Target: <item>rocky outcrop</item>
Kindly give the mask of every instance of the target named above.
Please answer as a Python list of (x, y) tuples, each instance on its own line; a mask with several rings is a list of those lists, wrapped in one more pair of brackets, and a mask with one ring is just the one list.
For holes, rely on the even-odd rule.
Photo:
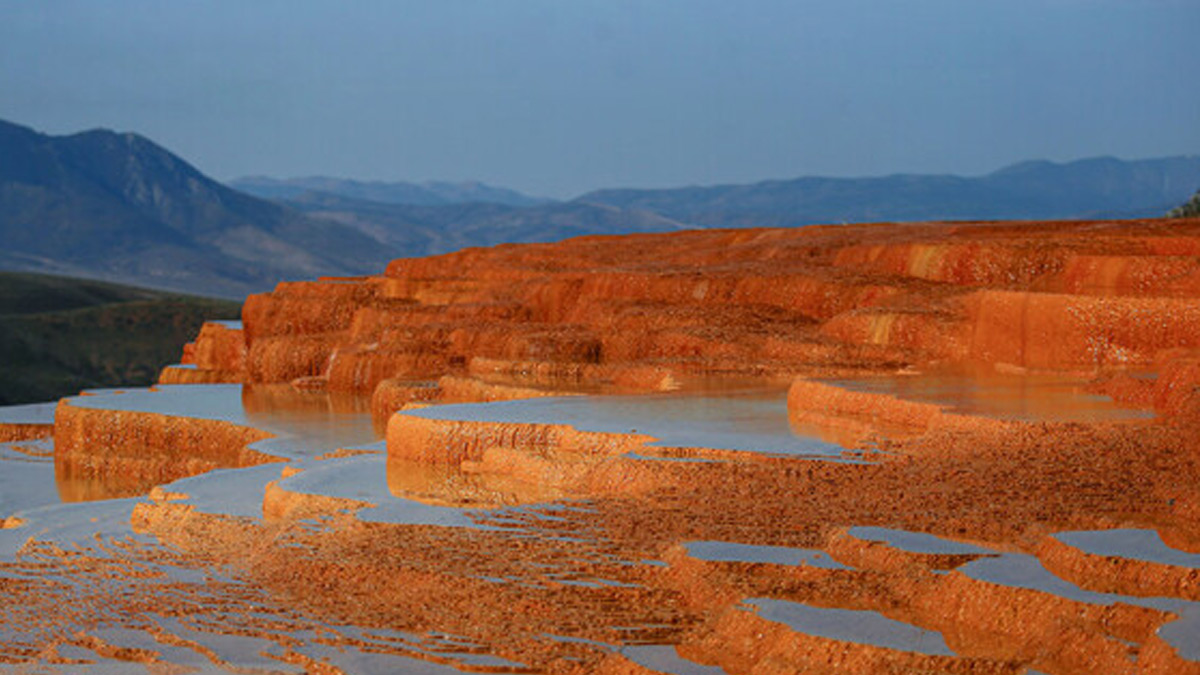
[(831, 534), (824, 547), (833, 559), (843, 564), (856, 569), (888, 573), (902, 573), (911, 568), (918, 568), (928, 570), (949, 570), (958, 568), (967, 563), (989, 554), (983, 553), (949, 553), (937, 552), (923, 553), (908, 551), (895, 547), (885, 542), (866, 540), (854, 536), (844, 530), (838, 530)]
[[(1200, 348), (1200, 316), (1190, 299), (1200, 282), (1200, 222), (1127, 221), (1117, 222), (868, 225), (777, 230), (703, 231), (612, 238), (584, 237), (559, 243), (466, 250), (432, 258), (396, 260), (382, 276), (282, 283), (272, 293), (251, 296), (243, 309), (245, 357), (235, 331), (207, 326), (191, 351), (196, 367), (253, 382), (304, 382), (332, 390), (373, 394), (385, 380), (396, 410), (406, 401), (394, 382), (433, 382), (447, 375), (476, 377), (491, 384), (554, 390), (591, 389), (661, 390), (714, 376), (780, 381), (799, 374), (832, 373), (948, 361), (1037, 370), (1086, 371), (1154, 364), (1164, 351)], [(171, 381), (211, 381), (208, 375), (171, 370), (163, 375)]]
[(293, 492), (281, 487), (278, 481), (273, 481), (265, 487), (263, 498), (263, 520), (268, 522), (296, 520), (336, 514), (340, 512), (354, 512), (374, 505), (367, 502), (327, 496)]
[(1186, 567), (1119, 556), (1108, 556), (1089, 553), (1052, 537), (1047, 537), (1038, 548), (1038, 556), (1044, 566), (1058, 576), (1088, 590), (1140, 597), (1163, 596), (1200, 602), (1200, 568)]
[[(647, 669), (607, 645), (670, 644), (680, 658), (734, 672), (824, 672), (1074, 673), (1194, 671), (1169, 640), (1172, 612), (1077, 594), (1060, 580), (1091, 589), (1196, 599), (1193, 570), (1087, 554), (1047, 538), (1064, 531), (1153, 526), (1171, 547), (1196, 551), (1200, 477), (1197, 315), (1189, 289), (1200, 252), (1200, 224), (1129, 223), (916, 224), (702, 232), (477, 249), (427, 259), (395, 261), (382, 276), (284, 284), (247, 302), (240, 338), (227, 326), (206, 331), (188, 352), (194, 372), (238, 372), (246, 425), (285, 409), (310, 413), (365, 412), (386, 423), (387, 457), (355, 458), (356, 448), (304, 460), (303, 468), (324, 473), (268, 484), (262, 492), (262, 518), (222, 516), (159, 490), (134, 508), (134, 527), (205, 563), (228, 568), (302, 619), (454, 639), (541, 671), (639, 673)], [(644, 434), (590, 432), (562, 424), (461, 419), (436, 404), (580, 394), (746, 385), (789, 384), (787, 414), (795, 428), (825, 428), (859, 452), (792, 455), (660, 447)], [(272, 460), (250, 446), (266, 433), (226, 423), (83, 407), (68, 401), (59, 406), (59, 471), (152, 484), (220, 466), (244, 466)], [(1105, 422), (1003, 421), (949, 407), (837, 384), (843, 375), (997, 371), (1019, 374), (1047, 370), (1105, 374), (1110, 390), (1162, 413), (1162, 419)], [(827, 638), (751, 603), (761, 600), (848, 611), (937, 644), (888, 647), (846, 631)], [(803, 548), (804, 564), (693, 558), (689, 542), (736, 542), (781, 559)], [(982, 548), (905, 546), (903, 534), (979, 543)], [(433, 505), (472, 508), (469, 517), (425, 520), (410, 515)], [(884, 542), (866, 539), (869, 527), (905, 532)]]
[(1152, 365), (1159, 354), (1171, 350), (1200, 348), (1200, 305), (1188, 298), (1104, 297), (1004, 291), (980, 291), (967, 299), (972, 319), (971, 358), (979, 362), (1003, 364), (1038, 370), (1096, 371), (1100, 369)]
[(795, 631), (783, 624), (767, 620), (753, 613), (740, 609), (728, 609), (715, 621), (710, 634), (688, 647), (689, 651), (697, 655), (699, 661), (715, 663), (730, 673), (752, 673), (779, 674), (800, 672), (881, 674), (898, 675), (913, 673), (978, 674), (1015, 674), (1023, 671), (1017, 663), (979, 658), (932, 655), (848, 641), (835, 640)]
[(377, 424), (385, 425), (392, 414), (413, 405), (422, 405), (436, 403), (464, 403), (502, 401), (565, 395), (573, 395), (574, 393), (488, 382), (476, 378), (447, 375), (434, 382), (393, 379), (383, 380), (376, 386), (371, 399), (372, 414)]
[(578, 431), (571, 426), (528, 423), (482, 422), (429, 418), (400, 414), (392, 417), (388, 426), (387, 440), (389, 456), (423, 462), (455, 464), (481, 461), (486, 451), (495, 448), (508, 448), (523, 451), (536, 456), (571, 455), (581, 459), (610, 457), (639, 448), (652, 438), (642, 435)]

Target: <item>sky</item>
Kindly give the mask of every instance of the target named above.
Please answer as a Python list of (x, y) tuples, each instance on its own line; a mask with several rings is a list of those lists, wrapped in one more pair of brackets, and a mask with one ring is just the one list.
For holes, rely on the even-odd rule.
[(1106, 155), (1131, 159), (1200, 153), (1199, 0), (388, 0), (324, 1), (0, 0), (0, 118), (58, 135), (99, 127), (145, 134), (214, 177), (326, 175), (371, 180), (479, 180), (541, 196), (565, 198), (604, 187), (665, 187), (745, 182), (810, 175), (857, 176), (915, 173), (978, 175), (1027, 159), (1069, 160)]

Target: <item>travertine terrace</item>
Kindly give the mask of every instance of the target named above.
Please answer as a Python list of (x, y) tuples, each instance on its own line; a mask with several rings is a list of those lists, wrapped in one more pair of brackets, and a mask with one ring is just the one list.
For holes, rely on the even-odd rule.
[[(68, 664), (118, 661), (327, 672), (363, 670), (601, 673), (1200, 673), (1200, 220), (1102, 222), (887, 224), (581, 238), (556, 244), (503, 246), (392, 262), (380, 276), (284, 283), (245, 302), (242, 323), (208, 324), (161, 380), (176, 402), (192, 390), (219, 397), (241, 385), (242, 416), (121, 409), (118, 393), (63, 400), (52, 427), (15, 417), (0, 425), (6, 457), (45, 459), (50, 432), (58, 478), (93, 481), (98, 495), (136, 497), (106, 506), (129, 532), (58, 541), (36, 529), (45, 511), (0, 512), (14, 552), (0, 561), (0, 583), (12, 600), (0, 614), (0, 662)], [(381, 442), (303, 454), (259, 421), (288, 406), (310, 406), (316, 416), (368, 411)], [(1021, 415), (986, 406), (998, 379), (1018, 393)], [(1101, 417), (1054, 415), (1062, 399), (1089, 404), (1105, 396)], [(771, 414), (791, 433), (744, 431)], [(1047, 382), (1071, 384), (1074, 399), (1044, 397)], [(252, 650), (222, 640), (230, 635), (255, 642)], [(186, 570), (221, 570), (191, 582)], [(954, 396), (931, 383), (955, 382)]]

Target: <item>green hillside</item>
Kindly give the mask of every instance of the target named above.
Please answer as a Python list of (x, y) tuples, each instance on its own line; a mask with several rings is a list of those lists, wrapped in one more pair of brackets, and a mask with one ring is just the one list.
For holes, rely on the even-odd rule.
[(53, 400), (87, 388), (150, 385), (164, 365), (178, 361), (183, 345), (195, 336), (203, 322), (210, 319), (237, 319), (241, 313), (238, 302), (180, 295), (95, 281), (21, 273), (0, 273), (0, 405)]

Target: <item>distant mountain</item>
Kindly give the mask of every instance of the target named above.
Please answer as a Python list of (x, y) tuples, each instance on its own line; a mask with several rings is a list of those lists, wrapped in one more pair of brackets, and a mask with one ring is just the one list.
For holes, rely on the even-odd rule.
[(897, 175), (873, 178), (804, 178), (739, 185), (652, 190), (623, 189), (601, 190), (583, 195), (574, 201), (646, 210), (700, 227), (792, 226), (819, 223), (926, 220), (1111, 218), (1157, 216), (1188, 198), (1200, 183), (1200, 156), (1128, 161), (1111, 158), (1090, 159), (1061, 164), (1044, 161), (1023, 162), (981, 177), (972, 178), (947, 175)]
[(805, 178), (740, 185), (654, 190), (601, 190), (568, 202), (550, 202), (476, 183), (375, 183), (329, 178), (238, 180), (236, 186), (270, 198), (254, 197), (211, 180), (174, 154), (135, 134), (96, 130), (65, 136), (50, 136), (0, 120), (0, 269), (89, 277), (211, 296), (234, 297), (272, 288), (279, 280), (376, 273), (391, 259), (511, 242), (554, 241), (577, 235), (667, 231), (695, 227), (795, 226), (816, 223), (922, 220), (1157, 216), (1186, 200), (1200, 184), (1200, 156), (1126, 162), (1109, 157), (1068, 163), (1026, 162), (980, 177), (902, 175), (862, 179)]
[(419, 205), (391, 204), (353, 199), (333, 194), (309, 191), (280, 202), (290, 208), (358, 230), (406, 256), (433, 255), (472, 246), (487, 246), (504, 243), (549, 242), (580, 235), (657, 232), (686, 229), (686, 225), (650, 212), (598, 204), (576, 203), (552, 203), (531, 207), (518, 207), (494, 203), (475, 202), (449, 205)]
[(331, 222), (313, 219), (277, 204), (240, 193), (209, 179), (181, 159), (139, 135), (97, 130), (66, 136), (47, 136), (22, 126), (0, 121), (0, 261), (0, 269), (48, 272), (112, 280), (213, 296), (240, 297), (252, 291), (268, 290), (281, 279), (374, 272), (395, 254), (360, 232)]
[(284, 179), (278, 179), (262, 176), (238, 178), (229, 183), (231, 187), (259, 197), (275, 199), (297, 199), (310, 192), (336, 195), (352, 199), (379, 203), (427, 206), (469, 203), (489, 203), (520, 207), (537, 206), (552, 201), (529, 196), (509, 189), (490, 186), (477, 182), (458, 182), (428, 181), (424, 183), (364, 181), (319, 176)]

